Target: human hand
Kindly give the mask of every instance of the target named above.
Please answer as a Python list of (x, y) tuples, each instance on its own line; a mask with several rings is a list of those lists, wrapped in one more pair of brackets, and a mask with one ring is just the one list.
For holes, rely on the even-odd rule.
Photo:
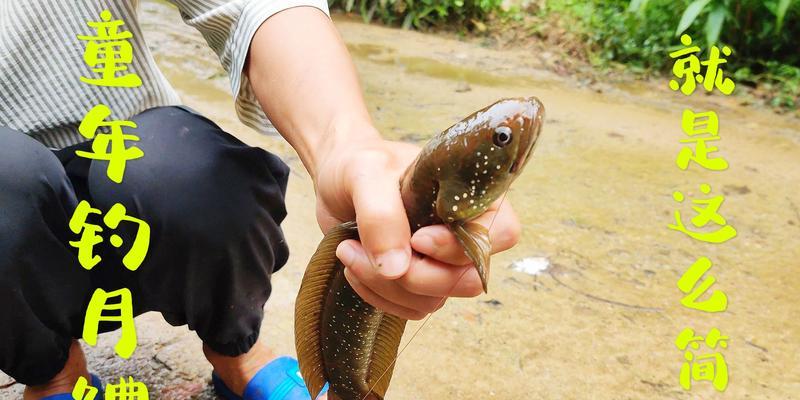
[[(483, 292), (480, 278), (455, 237), (445, 225), (436, 225), (419, 229), (412, 237), (400, 193), (400, 178), (419, 152), (419, 147), (405, 143), (382, 140), (375, 134), (373, 139), (350, 142), (329, 148), (319, 164), (315, 179), (317, 198), (317, 219), (324, 233), (337, 224), (356, 219), (361, 242), (350, 239), (339, 244), (336, 255), (345, 266), (345, 275), (353, 289), (366, 301), (377, 308), (406, 319), (418, 320), (439, 309), (447, 297), (475, 297)], [(519, 239), (520, 225), (509, 203), (497, 201), (475, 221), (487, 227), (491, 226), (489, 233), (493, 254), (511, 248)]]

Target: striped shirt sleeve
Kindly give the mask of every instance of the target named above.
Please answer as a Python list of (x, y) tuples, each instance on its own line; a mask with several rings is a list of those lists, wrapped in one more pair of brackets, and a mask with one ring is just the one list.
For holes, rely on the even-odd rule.
[(223, 67), (230, 77), (231, 89), (235, 97), (235, 108), (240, 121), (262, 133), (273, 134), (277, 131), (268, 120), (256, 98), (247, 76), (243, 72), (251, 42), (257, 30), (266, 19), (280, 11), (299, 6), (311, 6), (319, 9), (329, 16), (327, 0), (168, 0), (180, 9), (183, 20), (189, 25), (199, 30), (209, 45), (218, 56)]

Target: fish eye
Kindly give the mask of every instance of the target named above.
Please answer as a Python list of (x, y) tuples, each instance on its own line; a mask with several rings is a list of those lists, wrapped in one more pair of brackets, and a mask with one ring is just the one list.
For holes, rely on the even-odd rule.
[(496, 128), (494, 133), (493, 140), (494, 144), (499, 147), (503, 147), (509, 144), (512, 140), (512, 130), (507, 126), (501, 126)]

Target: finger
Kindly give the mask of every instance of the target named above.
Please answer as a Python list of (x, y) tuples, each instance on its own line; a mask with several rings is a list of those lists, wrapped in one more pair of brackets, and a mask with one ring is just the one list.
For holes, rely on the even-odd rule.
[[(460, 265), (465, 265), (471, 262), (465, 253), (463, 248), (449, 228), (444, 225), (434, 225), (419, 229), (411, 238), (411, 245), (414, 250), (447, 264)], [(521, 227), (516, 215), (508, 201), (502, 203), (498, 201), (486, 212), (473, 221), (489, 228), (489, 236), (493, 254), (507, 250), (515, 245), (519, 239)]]
[(364, 285), (351, 273), (349, 269), (344, 269), (345, 276), (351, 286), (362, 299), (374, 307), (380, 310), (407, 320), (421, 320), (428, 314), (406, 308), (388, 301), (384, 299)]
[(411, 238), (411, 245), (414, 250), (422, 254), (433, 258), (447, 264), (463, 266), (471, 263), (471, 260), (467, 257), (463, 247), (458, 241), (450, 229), (444, 225), (432, 225), (418, 230)]
[(389, 280), (381, 276), (371, 265), (361, 245), (356, 240), (349, 240), (341, 243), (337, 248), (337, 255), (344, 264), (348, 273), (373, 292), (385, 300), (405, 308), (425, 313), (432, 313), (442, 302), (442, 297), (427, 296), (409, 292), (394, 280)]
[(491, 209), (495, 215), (487, 215), (487, 212), (476, 219), (479, 223), (489, 228), (490, 243), (492, 244), (492, 254), (498, 253), (509, 249), (517, 244), (521, 235), (521, 224), (509, 201), (504, 201), (501, 198), (493, 203)]
[(428, 257), (420, 257), (414, 256), (407, 274), (396, 281), (407, 291), (420, 295), (436, 297), (474, 297), (483, 293), (483, 287), (479, 276), (473, 265), (459, 266), (449, 265)]
[(375, 168), (381, 164), (380, 160), (365, 164), (372, 166), (357, 173), (352, 184), (353, 191), (352, 195), (361, 242), (369, 258), (382, 276), (391, 279), (395, 279), (401, 276), (407, 271), (411, 253), (410, 244), (410, 229), (401, 197), (399, 187), (399, 181), (394, 179), (387, 179), (385, 168)]

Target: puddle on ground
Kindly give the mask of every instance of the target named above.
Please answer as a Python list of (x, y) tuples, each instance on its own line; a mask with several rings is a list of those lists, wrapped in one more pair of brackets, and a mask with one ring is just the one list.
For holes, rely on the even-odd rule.
[(379, 64), (400, 66), (406, 73), (423, 75), (433, 78), (466, 83), (472, 85), (477, 85), (491, 87), (522, 85), (533, 86), (537, 85), (540, 87), (549, 86), (549, 83), (522, 76), (503, 76), (480, 70), (448, 63), (425, 57), (398, 55), (394, 48), (369, 43), (347, 44), (348, 49), (353, 57), (367, 60)]

